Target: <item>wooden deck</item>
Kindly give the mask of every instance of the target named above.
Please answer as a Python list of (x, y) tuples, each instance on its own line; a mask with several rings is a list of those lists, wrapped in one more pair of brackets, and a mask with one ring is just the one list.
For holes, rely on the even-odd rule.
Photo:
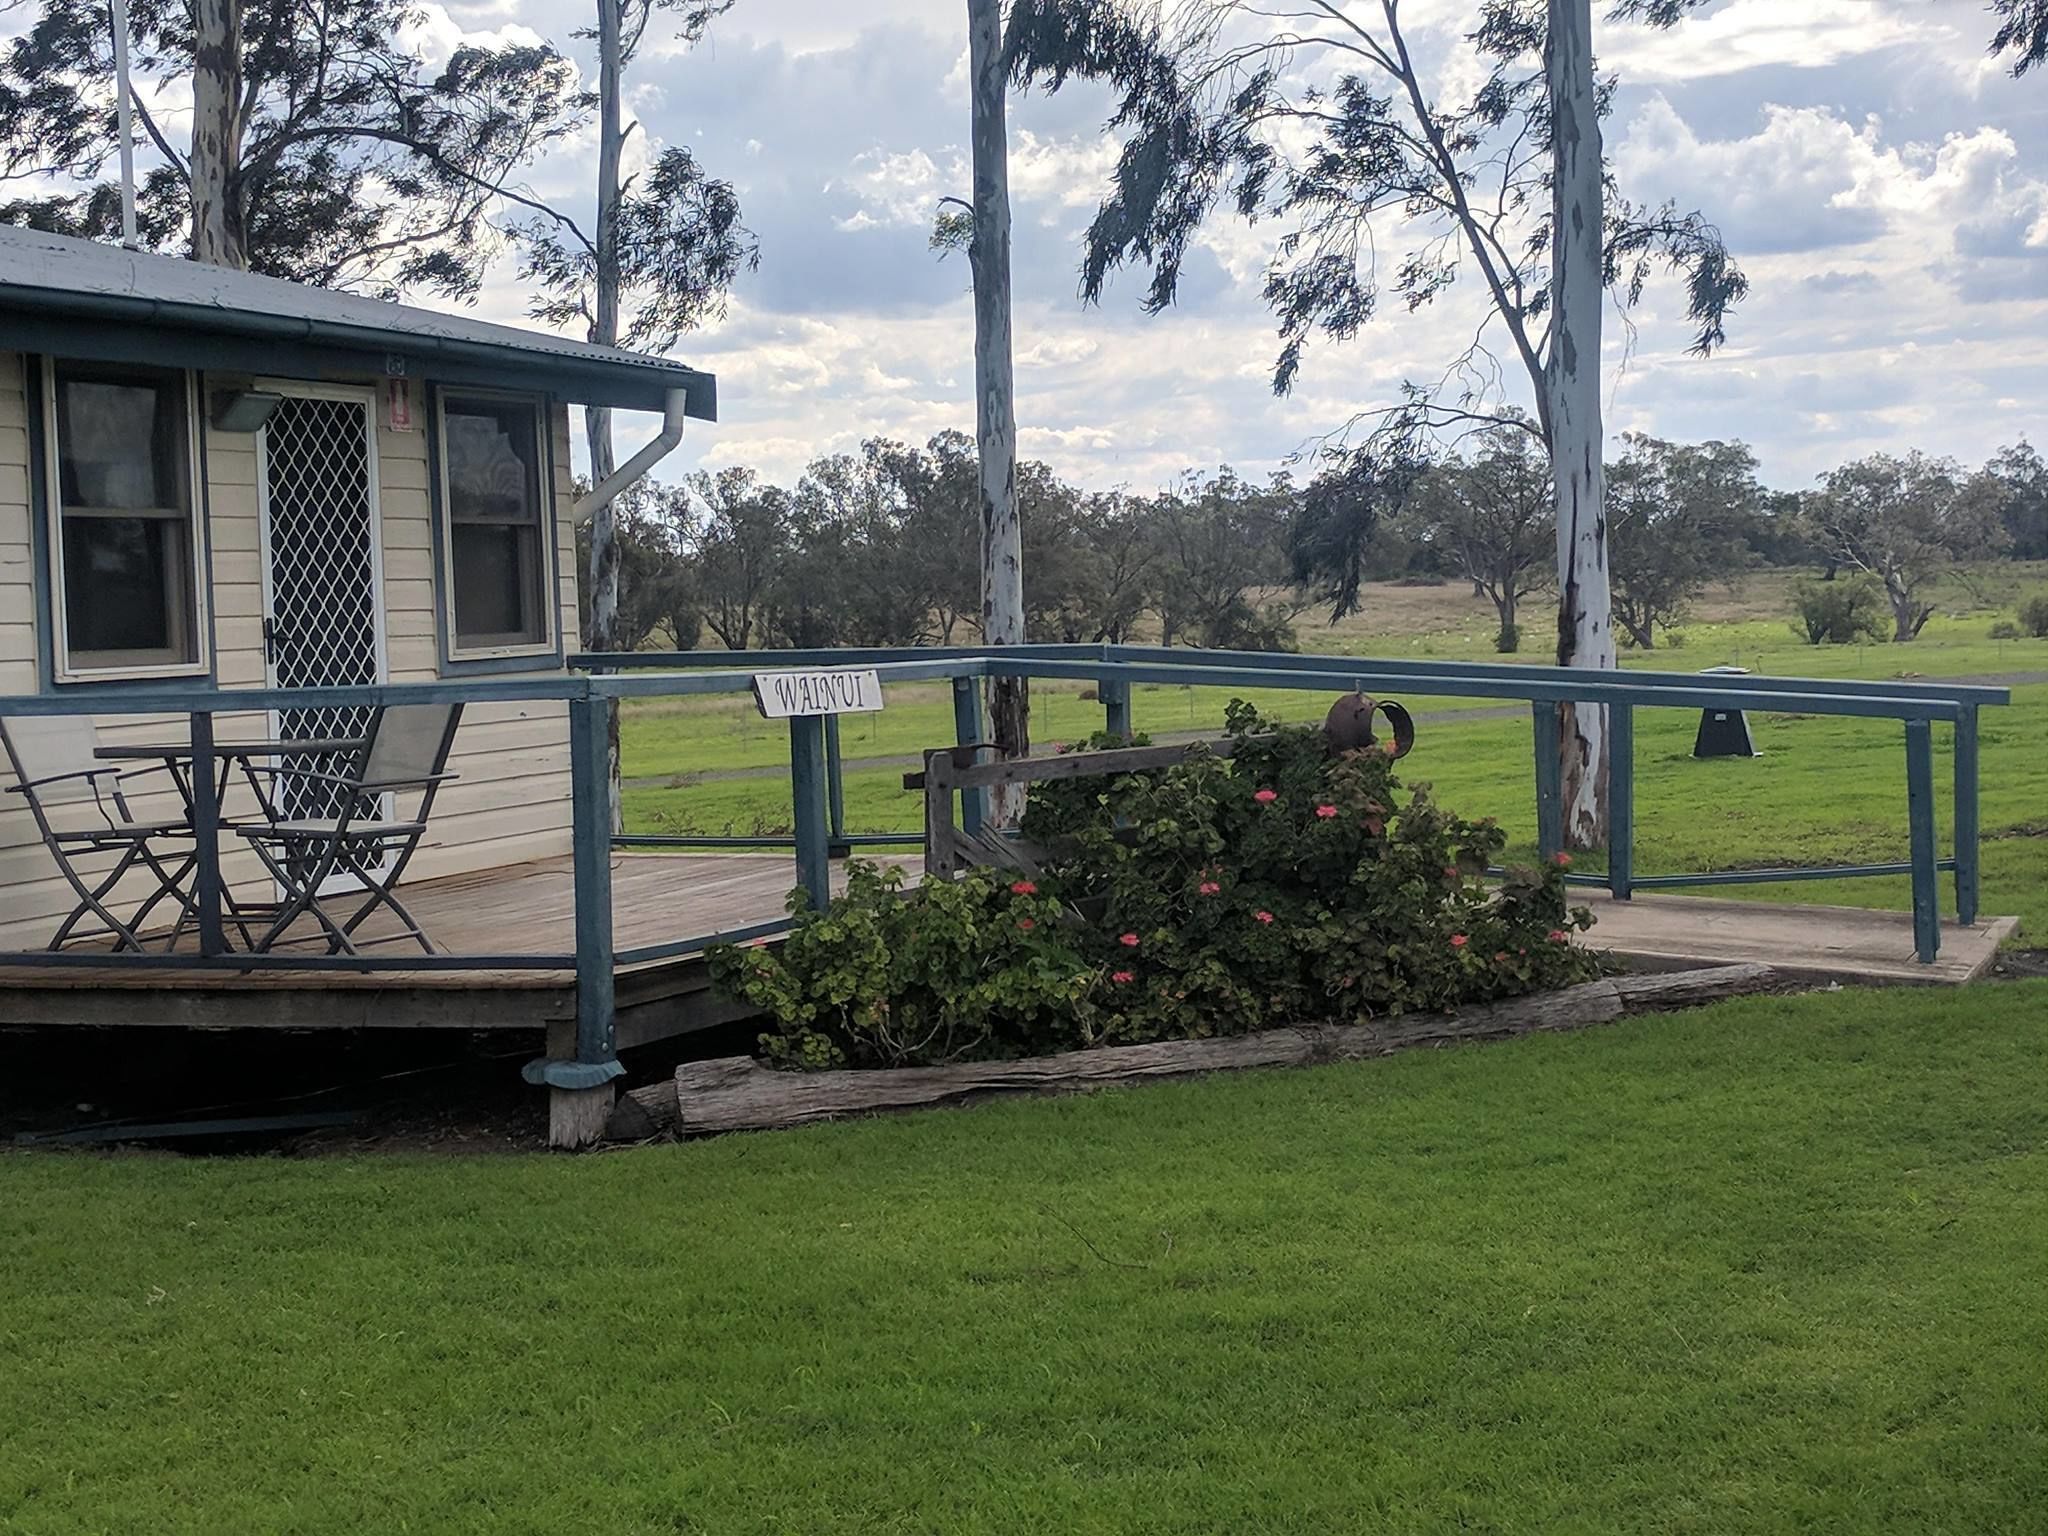
[[(450, 970), (378, 973), (133, 969), (114, 964), (91, 968), (0, 967), (0, 1024), (112, 1024), (192, 1027), (541, 1029), (574, 1021), (573, 973), (565, 970)], [(613, 856), (614, 944), (620, 950), (749, 926), (780, 917), (796, 876), (789, 854), (617, 854)], [(407, 885), (399, 892), (439, 949), (451, 955), (565, 954), (574, 950), (574, 893), (570, 861), (562, 857)], [(618, 977), (618, 1033), (622, 1048), (739, 1016), (711, 995), (702, 959), (686, 956), (623, 968)], [(403, 955), (407, 948), (374, 942), (400, 930), (385, 913), (365, 924), (366, 953)], [(313, 939), (318, 929), (304, 920), (293, 932)], [(843, 883), (842, 866), (834, 866), (835, 890)]]
[[(563, 970), (478, 970), (384, 973), (139, 970), (111, 964), (86, 968), (0, 967), (0, 1025), (121, 1025), (272, 1029), (405, 1028), (562, 1030), (574, 1017), (573, 975)], [(1985, 919), (1967, 929), (1945, 922), (1939, 962), (1927, 967), (1916, 963), (1908, 914), (1659, 894), (1617, 904), (1600, 891), (1576, 891), (1599, 918), (1590, 941), (1641, 969), (1738, 962), (1764, 962), (1802, 979), (1851, 983), (1962, 983), (1983, 972), (2014, 925), (2011, 918)], [(616, 854), (613, 861), (614, 942), (621, 950), (760, 923), (780, 916), (795, 873), (786, 853), (753, 854)], [(557, 858), (408, 886), (402, 894), (440, 948), (451, 954), (565, 953), (573, 949), (573, 886), (568, 860)], [(618, 978), (618, 1037), (624, 1048), (738, 1018), (738, 1011), (712, 994), (702, 958), (686, 956), (624, 968)]]

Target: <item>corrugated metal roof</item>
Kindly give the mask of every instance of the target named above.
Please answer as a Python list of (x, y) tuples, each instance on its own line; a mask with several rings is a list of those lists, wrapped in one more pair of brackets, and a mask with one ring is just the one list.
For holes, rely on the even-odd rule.
[[(36, 320), (44, 334), (51, 318), (100, 323), (94, 334), (94, 354), (108, 353), (107, 324), (124, 322), (145, 332), (241, 339), (287, 349), (290, 354), (404, 360), (429, 377), (499, 368), (504, 386), (547, 388), (574, 401), (659, 410), (667, 389), (686, 388), (691, 417), (716, 419), (714, 376), (667, 359), (580, 342), (553, 334), (330, 290), (73, 237), (0, 225), (0, 347), (8, 344), (8, 329)], [(414, 371), (399, 365), (382, 371)]]

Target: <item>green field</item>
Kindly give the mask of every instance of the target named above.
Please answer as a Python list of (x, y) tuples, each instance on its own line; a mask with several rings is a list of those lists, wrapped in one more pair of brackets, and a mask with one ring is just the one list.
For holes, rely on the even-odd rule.
[(0, 1532), (868, 1533), (1121, 1533), (2037, 1531), (2048, 1500), (2048, 1320), (2038, 1301), (2048, 1234), (2048, 983), (1763, 1000), (1500, 1045), (630, 1151), (596, 1158), (385, 1155), (304, 1159), (0, 1154)]
[[(1893, 861), (1906, 857), (1902, 733), (1896, 722), (1760, 716), (1753, 723), (1762, 759), (1698, 762), (1689, 757), (1696, 714), (1647, 710), (1638, 716), (1638, 873)], [(1986, 603), (1959, 589), (1966, 611), (1938, 615), (1913, 644), (1811, 648), (1789, 631), (1786, 575), (1760, 574), (1703, 606), (1678, 647), (1627, 655), (1627, 666), (1692, 670), (1728, 661), (1773, 674), (1848, 678), (2048, 676), (2048, 640), (1990, 641), (1986, 631), (2019, 593), (2048, 585), (2048, 568), (2010, 567), (1973, 579)], [(749, 700), (736, 697), (633, 702), (622, 726), (628, 829), (737, 835), (788, 831), (787, 729), (757, 717)], [(2018, 915), (2035, 943), (2048, 931), (2048, 681), (2015, 686), (2012, 708), (1984, 710), (1981, 729), (1984, 911)], [(1497, 815), (1524, 851), (1534, 846), (1533, 774), (1526, 706), (1401, 693), (1424, 722), (1406, 773), (1466, 815)], [(952, 737), (951, 693), (943, 684), (892, 686), (885, 712), (843, 722), (847, 827), (856, 832), (914, 831), (921, 817), (917, 797), (900, 788), (907, 759)], [(1304, 621), (1304, 648), (1361, 655), (1490, 658), (1491, 607), (1453, 588), (1371, 588), (1365, 614), (1334, 629)], [(1216, 730), (1235, 690), (1141, 685), (1132, 693), (1137, 728), (1154, 733)], [(1910, 885), (1901, 878), (1716, 888), (1714, 895), (1907, 909)], [(1077, 739), (1102, 726), (1102, 708), (1075, 682), (1033, 688), (1033, 737), (1041, 743)], [(1314, 720), (1327, 708), (1332, 690), (1251, 694), (1281, 719)], [(1937, 798), (1947, 840), (1949, 732), (1936, 726)]]

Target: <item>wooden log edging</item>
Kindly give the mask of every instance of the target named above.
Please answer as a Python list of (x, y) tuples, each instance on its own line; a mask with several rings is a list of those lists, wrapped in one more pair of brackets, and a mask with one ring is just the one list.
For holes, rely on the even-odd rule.
[(697, 1134), (780, 1128), (878, 1111), (940, 1105), (1005, 1092), (1085, 1092), (1109, 1085), (1251, 1067), (1300, 1066), (1377, 1057), (1405, 1049), (1583, 1028), (1630, 1014), (1672, 1009), (1775, 989), (1782, 979), (1769, 965), (1739, 964), (1659, 974), (1619, 976), (1450, 1014), (1415, 1013), (1357, 1025), (1306, 1025), (1220, 1039), (1168, 1041), (1015, 1060), (959, 1063), (933, 1067), (805, 1072), (772, 1070), (745, 1056), (682, 1064), (668, 1080), (621, 1095), (606, 1127), (609, 1140), (639, 1140), (670, 1131)]

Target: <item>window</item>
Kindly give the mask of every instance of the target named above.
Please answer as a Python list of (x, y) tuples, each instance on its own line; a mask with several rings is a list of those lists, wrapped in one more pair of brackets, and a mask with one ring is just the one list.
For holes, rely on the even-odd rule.
[(442, 397), (439, 434), (446, 523), (445, 560), (452, 601), (451, 654), (540, 650), (551, 644), (547, 521), (543, 509), (542, 413), (533, 400), (450, 394)]
[(53, 361), (47, 365), (45, 397), (52, 539), (51, 586), (55, 662), (60, 679), (202, 670), (200, 642), (203, 585), (198, 566), (192, 390), (187, 376), (178, 372)]

